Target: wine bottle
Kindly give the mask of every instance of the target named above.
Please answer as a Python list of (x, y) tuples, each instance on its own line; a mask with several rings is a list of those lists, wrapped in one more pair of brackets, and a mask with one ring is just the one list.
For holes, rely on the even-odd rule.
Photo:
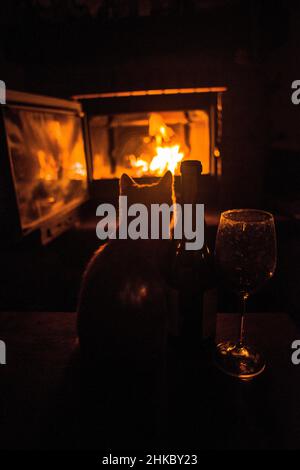
[[(210, 339), (214, 340), (215, 333), (217, 300), (216, 281), (214, 271), (214, 263), (212, 254), (207, 244), (206, 238), (204, 232), (204, 243), (201, 249), (193, 250), (186, 249), (186, 241), (184, 233), (181, 240), (177, 240), (174, 264), (174, 271), (178, 293), (179, 335), (184, 344), (191, 346), (199, 344), (203, 341)], [(200, 161), (188, 160), (181, 163), (181, 196), (180, 201), (184, 218), (192, 214), (193, 222), (193, 226), (195, 223), (196, 205), (204, 202), (200, 200), (200, 189), (202, 166)], [(188, 214), (184, 204), (192, 204), (192, 213)]]

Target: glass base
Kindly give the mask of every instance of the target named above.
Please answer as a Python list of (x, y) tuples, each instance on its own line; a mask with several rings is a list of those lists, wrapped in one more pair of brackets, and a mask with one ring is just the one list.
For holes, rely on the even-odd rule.
[(247, 381), (261, 374), (265, 368), (265, 362), (262, 356), (255, 350), (253, 348), (246, 345), (228, 341), (219, 343), (216, 348), (216, 359), (215, 361), (218, 368), (228, 375), (236, 377), (242, 380)]

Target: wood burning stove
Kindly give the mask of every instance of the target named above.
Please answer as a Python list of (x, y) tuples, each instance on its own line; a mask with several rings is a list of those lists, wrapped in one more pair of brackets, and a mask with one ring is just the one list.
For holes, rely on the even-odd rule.
[(217, 175), (221, 173), (220, 150), (222, 131), (222, 93), (227, 89), (222, 87), (208, 88), (153, 90), (113, 93), (105, 93), (89, 95), (80, 95), (73, 97), (81, 101), (83, 108), (88, 115), (92, 154), (93, 174), (94, 180), (120, 177), (122, 173), (126, 172), (135, 178), (161, 176), (168, 168), (175, 175), (179, 174), (180, 161), (190, 159), (202, 159), (203, 173), (207, 175)]
[(216, 182), (221, 172), (220, 152), (222, 133), (222, 96), (226, 87), (137, 91), (74, 96), (72, 101), (8, 91), (6, 105), (1, 106), (1, 138), (2, 169), (0, 173), (0, 183), (4, 190), (0, 204), (0, 213), (5, 224), (1, 223), (1, 236), (9, 240), (18, 239), (36, 230), (40, 231), (42, 243), (47, 243), (79, 220), (78, 210), (91, 195), (100, 200), (112, 200), (117, 194), (117, 182), (122, 173), (126, 172), (136, 179), (149, 182), (163, 174), (168, 168), (177, 177), (181, 161), (191, 159), (201, 159), (204, 174), (211, 192), (216, 193)]

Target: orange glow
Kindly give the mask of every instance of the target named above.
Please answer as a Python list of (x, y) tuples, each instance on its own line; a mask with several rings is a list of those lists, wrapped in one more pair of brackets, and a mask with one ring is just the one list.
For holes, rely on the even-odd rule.
[(83, 143), (79, 140), (74, 147), (71, 153), (69, 158), (69, 162), (65, 162), (65, 169), (68, 175), (68, 178), (72, 180), (84, 180), (87, 175), (87, 171), (85, 162), (83, 158), (84, 152)]
[(57, 164), (55, 160), (51, 154), (47, 154), (46, 152), (42, 150), (38, 150), (37, 155), (40, 167), (39, 176), (39, 178), (48, 181), (53, 181), (58, 179), (58, 168)]
[[(175, 135), (173, 129), (165, 124), (160, 114), (156, 113), (152, 113), (149, 118), (149, 137), (144, 138), (144, 142), (151, 144), (150, 136), (155, 142), (155, 153), (150, 162), (145, 160), (142, 155), (138, 157), (134, 155), (129, 155), (128, 158), (131, 167), (135, 169), (135, 173), (139, 177), (145, 174), (149, 174), (159, 176), (163, 175), (168, 169), (175, 175), (178, 163), (184, 158), (184, 153), (180, 149), (180, 145), (174, 143)], [(168, 145), (166, 144), (173, 141), (173, 145)]]
[(160, 175), (164, 174), (165, 171), (170, 170), (174, 175), (178, 164), (183, 158), (184, 154), (181, 152), (179, 152), (179, 145), (173, 145), (175, 146), (158, 147), (156, 148), (157, 152), (157, 155), (155, 155), (150, 164), (150, 172), (154, 173), (160, 176)]
[(150, 163), (150, 164), (146, 161), (141, 158), (136, 159), (134, 155), (129, 155), (129, 160), (132, 167), (136, 169), (136, 173), (139, 178), (145, 174), (149, 174), (160, 176), (164, 174), (169, 169), (174, 175), (178, 164), (183, 158), (184, 154), (181, 152), (179, 152), (179, 145), (173, 145), (175, 146), (156, 147), (157, 154), (153, 158)]
[(166, 135), (166, 128), (163, 126), (161, 126), (160, 129), (161, 135), (164, 136)]
[(199, 87), (197, 88), (192, 88), (170, 89), (144, 90), (132, 91), (111, 92), (107, 93), (99, 93), (85, 94), (73, 95), (73, 99), (77, 100), (86, 99), (97, 99), (114, 98), (136, 96), (142, 96), (163, 95), (186, 94), (214, 93), (221, 93), (227, 91), (227, 87)]
[(81, 180), (85, 178), (87, 174), (85, 165), (79, 162), (76, 162), (70, 167), (69, 172), (69, 178), (75, 180)]
[(133, 155), (130, 155), (129, 158), (130, 163), (133, 168), (136, 168), (136, 173), (138, 177), (142, 176), (143, 174), (148, 172), (149, 168), (149, 167), (148, 163), (144, 160), (140, 158), (136, 159), (137, 158)]
[(87, 175), (83, 143), (79, 138), (74, 144), (70, 152), (69, 147), (73, 137), (73, 130), (72, 121), (65, 123), (63, 127), (59, 121), (54, 120), (46, 123), (47, 136), (49, 136), (49, 141), (54, 141), (58, 149), (61, 157), (61, 161), (52, 153), (50, 148), (46, 151), (39, 149), (37, 152), (37, 157), (39, 164), (39, 178), (46, 181), (58, 181), (62, 177), (71, 180), (84, 180)]
[[(210, 118), (208, 112), (198, 109), (186, 112), (180, 111), (164, 111), (160, 112), (133, 114), (132, 119), (129, 114), (124, 115), (117, 115), (112, 124), (115, 139), (113, 152), (113, 156), (116, 164), (112, 167), (110, 152), (106, 132), (107, 123), (98, 122), (93, 123), (93, 173), (94, 179), (121, 177), (122, 173), (126, 173), (132, 177), (155, 176), (161, 176), (168, 170), (178, 176), (180, 172), (180, 162), (187, 159), (196, 160), (201, 159), (204, 174), (209, 174), (211, 153), (210, 140)], [(186, 132), (188, 127), (188, 139)], [(128, 126), (129, 130), (125, 130)]]

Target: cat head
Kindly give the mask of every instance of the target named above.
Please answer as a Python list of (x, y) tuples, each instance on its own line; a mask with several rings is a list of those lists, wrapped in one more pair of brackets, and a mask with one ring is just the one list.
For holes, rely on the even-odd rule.
[(132, 178), (126, 174), (122, 174), (120, 181), (120, 195), (124, 195), (127, 196), (128, 206), (129, 204), (142, 203), (148, 207), (152, 204), (159, 204), (166, 203), (171, 206), (174, 202), (173, 177), (172, 172), (167, 171), (163, 177), (156, 183), (139, 185)]

